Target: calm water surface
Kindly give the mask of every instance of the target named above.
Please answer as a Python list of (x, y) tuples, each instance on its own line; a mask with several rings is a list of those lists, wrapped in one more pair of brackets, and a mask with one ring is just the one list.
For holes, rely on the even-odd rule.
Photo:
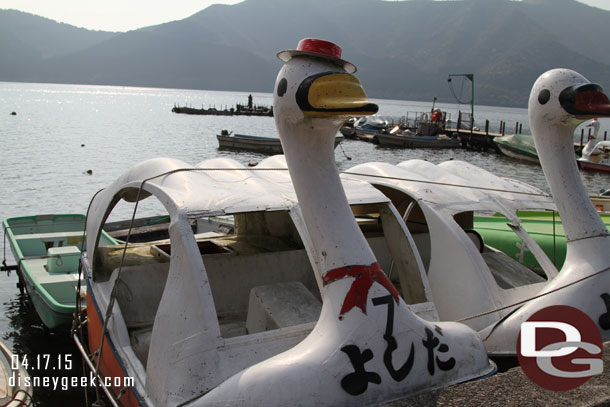
[[(151, 158), (165, 156), (183, 160), (189, 165), (194, 165), (205, 159), (221, 156), (230, 157), (244, 164), (260, 161), (264, 156), (253, 153), (237, 153), (219, 150), (215, 135), (222, 129), (245, 134), (277, 137), (273, 118), (178, 115), (171, 112), (173, 104), (219, 108), (247, 102), (248, 93), (95, 86), (12, 83), (0, 83), (0, 218), (48, 213), (85, 213), (90, 199), (96, 191), (106, 186), (135, 163)], [(21, 355), (73, 354), (74, 368), (64, 372), (32, 371), (33, 375), (61, 376), (80, 375), (80, 362), (68, 336), (56, 333), (46, 334), (35, 312), (18, 294), (15, 274), (7, 277), (4, 272), (0, 277), (0, 338)], [(480, 153), (463, 150), (419, 150), (385, 149), (364, 142), (347, 140), (336, 151), (336, 161), (340, 169), (371, 161), (383, 161), (395, 164), (405, 160), (417, 158), (437, 163), (451, 159), (464, 160), (500, 175), (519, 179), (548, 191), (540, 166), (518, 162), (493, 153)], [(507, 122), (507, 132), (512, 132), (515, 122), (523, 123), (523, 133), (529, 133), (526, 109), (475, 106), (477, 125), (483, 129), (486, 118), (495, 132), (501, 120)], [(35, 388), (39, 406), (68, 405), (83, 405), (83, 392), (78, 388), (66, 392)], [(398, 117), (409, 111), (429, 111), (431, 103), (387, 100), (375, 100), (380, 104), (380, 115)], [(610, 186), (608, 175), (582, 174), (589, 192), (594, 194)], [(253, 93), (254, 104), (272, 104), (272, 94)], [(458, 105), (436, 104), (457, 119)], [(9, 264), (15, 264), (12, 255), (1, 241), (0, 252)], [(609, 126), (603, 121), (602, 132)], [(469, 106), (461, 106), (462, 110), (469, 110)]]

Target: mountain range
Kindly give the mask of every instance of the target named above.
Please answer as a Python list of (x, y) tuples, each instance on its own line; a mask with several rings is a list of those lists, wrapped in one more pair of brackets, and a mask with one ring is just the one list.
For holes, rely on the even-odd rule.
[[(548, 69), (560, 67), (573, 69), (610, 90), (610, 12), (585, 5), (574, 0), (464, 0), (446, 1), (416, 0), (404, 1), (358, 0), (247, 0), (234, 5), (213, 5), (185, 19), (122, 33), (87, 30), (14, 10), (0, 10), (0, 81), (67, 83), (261, 92), (270, 92), (281, 63), (275, 56), (282, 49), (293, 49), (301, 38), (310, 37), (326, 39), (339, 44), (343, 50), (343, 58), (358, 66), (358, 75), (370, 97), (427, 101), (436, 96), (439, 101), (456, 102), (447, 81), (450, 74), (473, 73), (475, 83), (475, 104), (524, 107), (527, 103), (530, 87), (539, 75)], [(453, 91), (462, 102), (470, 100), (470, 82), (453, 81)]]

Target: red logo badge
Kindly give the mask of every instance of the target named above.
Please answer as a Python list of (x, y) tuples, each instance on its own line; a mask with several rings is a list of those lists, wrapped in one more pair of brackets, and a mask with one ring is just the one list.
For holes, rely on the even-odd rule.
[(601, 335), (597, 326), (585, 313), (575, 308), (567, 306), (551, 306), (538, 311), (531, 316), (526, 322), (522, 323), (517, 342), (517, 353), (519, 362), (525, 374), (537, 385), (548, 390), (561, 391), (571, 390), (582, 385), (594, 375), (601, 374), (603, 370)]

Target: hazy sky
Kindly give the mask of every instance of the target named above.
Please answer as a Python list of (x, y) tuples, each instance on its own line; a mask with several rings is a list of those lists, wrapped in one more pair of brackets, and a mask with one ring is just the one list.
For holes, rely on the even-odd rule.
[[(126, 31), (170, 21), (183, 19), (213, 4), (219, 3), (226, 4), (236, 4), (243, 0), (184, 0), (170, 1), (130, 0), (106, 0), (102, 1), (84, 0), (0, 0), (0, 9), (16, 9), (80, 27), (97, 30), (114, 31)], [(603, 9), (610, 10), (610, 0), (577, 0), (589, 5)]]

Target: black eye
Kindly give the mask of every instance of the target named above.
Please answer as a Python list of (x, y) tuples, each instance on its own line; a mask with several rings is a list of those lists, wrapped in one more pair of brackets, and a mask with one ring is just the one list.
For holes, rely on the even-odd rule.
[(539, 93), (538, 98), (538, 100), (541, 105), (543, 105), (547, 103), (550, 99), (550, 97), (551, 95), (549, 90), (548, 89), (544, 89)]
[(277, 95), (281, 97), (286, 93), (287, 89), (287, 82), (286, 78), (282, 78), (279, 82), (277, 88)]

